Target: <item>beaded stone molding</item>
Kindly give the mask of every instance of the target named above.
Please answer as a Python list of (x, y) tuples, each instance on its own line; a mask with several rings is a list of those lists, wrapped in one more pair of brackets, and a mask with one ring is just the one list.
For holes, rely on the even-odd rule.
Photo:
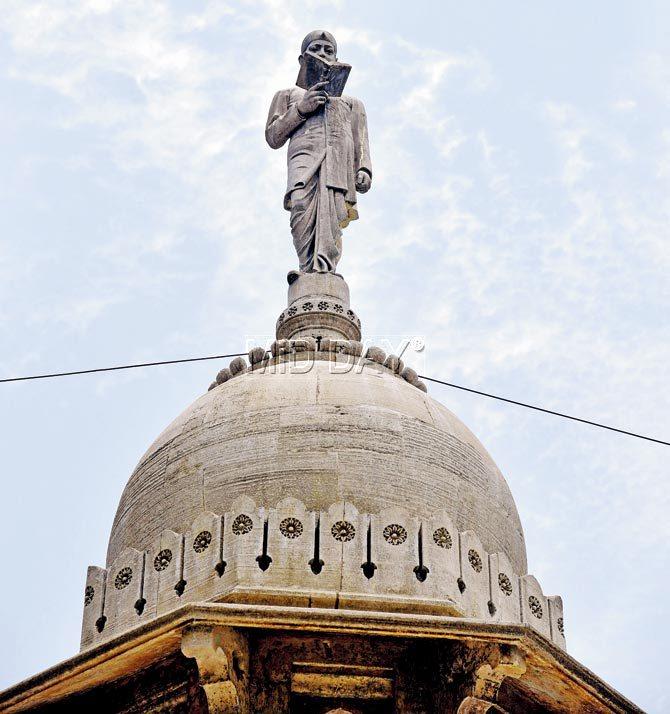
[(282, 339), (272, 342), (270, 353), (261, 347), (252, 348), (248, 353), (249, 365), (242, 356), (234, 358), (229, 365), (218, 372), (214, 381), (209, 385), (208, 390), (214, 389), (232, 378), (251, 371), (261, 370), (293, 355), (326, 360), (335, 355), (346, 355), (362, 363), (376, 364), (401, 378), (422, 391), (427, 392), (427, 387), (414, 369), (405, 366), (403, 360), (394, 354), (387, 355), (385, 351), (378, 347), (368, 347), (363, 355), (364, 345), (359, 341), (324, 338), (319, 340), (309, 337), (294, 340)]
[(217, 601), (366, 610), (444, 614), (493, 622), (525, 623), (565, 650), (562, 600), (559, 596), (546, 597), (534, 576), (515, 574), (505, 553), (487, 553), (474, 531), (458, 531), (444, 511), (423, 519), (397, 507), (374, 514), (360, 513), (351, 503), (338, 503), (321, 512), (308, 511), (301, 501), (288, 497), (272, 508), (258, 507), (251, 498), (240, 497), (222, 514), (202, 512), (184, 534), (165, 529), (148, 551), (125, 549), (107, 569), (90, 566), (85, 586), (81, 646), (83, 650), (189, 602)]

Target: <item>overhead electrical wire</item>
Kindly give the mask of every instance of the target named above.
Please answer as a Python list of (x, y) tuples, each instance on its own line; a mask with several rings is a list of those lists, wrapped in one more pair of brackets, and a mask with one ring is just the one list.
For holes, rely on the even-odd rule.
[(421, 375), (421, 379), (482, 396), (547, 414), (589, 425), (604, 429), (625, 435), (664, 445), (670, 446), (670, 442), (654, 438), (582, 418), (511, 399), (452, 383)]
[[(419, 375), (421, 379), (452, 388), (543, 413), (640, 439), (663, 445), (670, 446), (670, 442), (625, 430), (601, 423), (512, 399), (423, 375)], [(97, 373), (166, 365), (189, 363), (231, 358), (247, 355), (245, 353), (228, 354), (138, 363), (107, 367), (69, 371), (0, 379), (0, 383), (9, 383)]]
[(132, 364), (109, 367), (62, 372), (0, 379), (0, 383), (16, 382), (78, 375), (122, 370), (174, 364), (204, 361), (237, 357), (246, 355), (246, 353), (238, 353), (234, 354), (218, 355), (211, 356), (179, 359), (141, 363)]

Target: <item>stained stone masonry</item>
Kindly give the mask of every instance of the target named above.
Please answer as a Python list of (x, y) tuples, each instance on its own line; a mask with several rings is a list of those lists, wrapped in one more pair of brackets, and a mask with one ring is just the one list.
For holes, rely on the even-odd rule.
[(241, 497), (223, 515), (202, 511), (185, 534), (165, 531), (146, 552), (126, 548), (107, 570), (90, 567), (86, 584), (81, 646), (83, 650), (189, 602), (215, 601), (321, 607), (338, 607), (342, 609), (433, 613), (475, 618), (491, 622), (524, 622), (564, 649), (562, 602), (559, 597), (546, 598), (534, 576), (515, 574), (505, 553), (487, 554), (475, 532), (457, 530), (446, 513), (437, 512), (428, 519), (417, 518), (403, 508), (393, 507), (376, 514), (360, 513), (349, 503), (337, 503), (322, 512), (309, 511), (298, 499), (286, 498), (274, 508), (259, 507), (251, 498)]

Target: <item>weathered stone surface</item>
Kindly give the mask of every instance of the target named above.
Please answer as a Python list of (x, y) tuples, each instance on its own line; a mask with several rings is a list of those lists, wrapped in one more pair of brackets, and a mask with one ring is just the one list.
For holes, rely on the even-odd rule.
[(489, 556), (489, 563), (491, 583), (491, 599), (495, 607), (495, 620), (502, 622), (520, 622), (520, 587), (518, 575), (515, 573), (513, 565), (504, 553), (496, 553)]
[(230, 370), (228, 367), (222, 369), (218, 372), (216, 376), (216, 380), (217, 384), (221, 384), (227, 381), (232, 377)]
[(405, 367), (402, 372), (401, 375), (405, 380), (411, 384), (416, 385), (418, 379), (418, 375), (416, 371), (410, 367)]
[(278, 339), (272, 343), (271, 350), (273, 356), (276, 357), (283, 354), (288, 354), (291, 349), (291, 345), (289, 339)]
[(107, 570), (89, 565), (84, 592), (84, 610), (82, 622), (81, 643), (82, 650), (98, 642), (105, 624), (105, 595)]
[(551, 639), (551, 631), (549, 607), (546, 596), (543, 593), (540, 584), (534, 576), (526, 574), (521, 576), (520, 580), (521, 602), (521, 615), (522, 621), (530, 625), (535, 629), (542, 633), (547, 639)]
[(261, 347), (254, 347), (249, 351), (248, 355), (250, 364), (253, 365), (261, 362), (267, 357), (267, 353), (265, 349)]
[[(184, 535), (166, 530), (145, 554), (143, 579), (140, 585), (144, 606), (138, 611), (137, 600), (124, 601), (123, 609), (106, 609), (104, 633), (85, 604), (82, 637), (83, 648), (108, 639), (137, 623), (136, 614), (144, 620), (193, 601), (228, 601), (347, 609), (464, 615), (484, 621), (520, 622), (519, 599), (519, 578), (505, 554), (488, 554), (473, 532), (459, 532), (446, 512), (436, 512), (429, 518), (418, 517), (399, 507), (386, 508), (379, 513), (361, 513), (348, 502), (335, 503), (323, 512), (310, 511), (299, 498), (286, 497), (274, 507), (259, 506), (249, 497), (239, 497), (223, 515), (202, 511)], [(105, 582), (115, 569), (108, 572), (92, 568), (88, 578), (104, 584), (97, 591), (99, 602), (105, 602)], [(556, 625), (560, 631), (562, 611), (560, 598), (547, 598), (550, 608), (554, 605)], [(544, 633), (545, 629), (531, 619), (529, 626)], [(552, 634), (552, 638), (560, 647), (563, 643)], [(133, 558), (132, 554), (121, 558), (125, 562)]]
[(325, 352), (330, 352), (338, 354), (345, 354), (357, 357), (362, 356), (363, 346), (360, 341), (352, 340), (335, 339), (326, 337), (320, 341), (320, 351)]
[(388, 355), (384, 363), (385, 366), (392, 371), (398, 374), (402, 372), (404, 368), (404, 363), (402, 359), (395, 355)]
[(219, 578), (216, 567), (220, 559), (222, 519), (220, 515), (207, 511), (203, 511), (193, 521), (190, 528), (184, 535), (184, 551), (182, 580), (184, 589), (182, 597), (187, 596), (189, 600), (208, 599), (209, 595), (218, 584)]
[(365, 357), (370, 360), (378, 363), (379, 364), (384, 364), (386, 357), (386, 353), (381, 348), (372, 346), (367, 349)]
[(302, 273), (288, 288), (288, 307), (277, 320), (276, 335), (278, 339), (310, 338), (360, 340), (361, 334), (361, 322), (350, 307), (348, 286), (342, 277), (328, 272), (322, 273)]
[(498, 706), (505, 712), (575, 712), (631, 714), (642, 711), (583, 666), (525, 626), (425, 615), (218, 603), (190, 605), (82, 653), (0, 693), (0, 710), (9, 714), (28, 711), (62, 714), (78, 711), (136, 714), (145, 711), (204, 714), (227, 699), (257, 714), (287, 714), (291, 712), (324, 712), (342, 705), (342, 700), (331, 697), (346, 697), (344, 707), (359, 711), (394, 711), (398, 714), (438, 713), (454, 714), (467, 697)]
[(563, 602), (561, 596), (549, 596), (547, 600), (549, 608), (549, 617), (551, 629), (551, 637), (555, 644), (565, 650), (566, 647), (565, 631), (563, 609)]
[(463, 531), (459, 535), (461, 578), (461, 596), (457, 601), (465, 615), (481, 619), (488, 619), (491, 615), (488, 605), (490, 598), (490, 588), (488, 554), (477, 535), (474, 531)]
[(330, 273), (303, 273), (288, 287), (288, 305), (317, 296), (339, 303), (347, 309), (350, 305), (350, 293), (347, 283), (341, 276)]
[(209, 714), (250, 714), (249, 698), (247, 691), (247, 679), (249, 667), (248, 645), (245, 637), (231, 628), (218, 628), (205, 625), (188, 627), (182, 635), (181, 651), (186, 657), (196, 659), (199, 675), (199, 683), (206, 697)]
[(148, 548), (164, 529), (185, 533), (204, 505), (214, 513), (226, 514), (235, 498), (251, 494), (270, 508), (290, 494), (299, 494), (308, 510), (323, 510), (342, 498), (348, 500), (364, 512), (377, 513), (387, 507), (401, 506), (416, 516), (429, 517), (438, 509), (444, 509), (459, 529), (475, 531), (488, 552), (506, 552), (518, 573), (527, 572), (522, 530), (511, 494), (494, 462), (473, 434), (447, 409), (393, 374), (372, 366), (333, 375), (330, 362), (306, 362), (303, 374), (261, 371), (243, 374), (202, 396), (165, 430), (140, 461), (123, 494), (112, 531), (108, 557), (110, 563), (124, 547)]
[(236, 357), (230, 362), (229, 369), (232, 376), (236, 376), (242, 373), (246, 370), (246, 363), (242, 357)]
[(149, 566), (146, 571), (150, 574), (150, 581), (156, 592), (156, 614), (162, 614), (174, 608), (174, 603), (180, 600), (179, 592), (184, 581), (184, 567), (185, 535), (166, 529), (160, 535), (153, 548), (148, 551)]
[(105, 614), (108, 621), (116, 623), (117, 632), (128, 629), (140, 623), (140, 618), (143, 614), (143, 607), (138, 608), (138, 603), (144, 599), (144, 572), (146, 561), (145, 553), (132, 548), (125, 548), (111, 565), (108, 571), (105, 598)]
[(291, 347), (293, 352), (307, 352), (309, 351), (314, 352), (317, 347), (317, 343), (315, 339), (311, 337), (304, 338), (298, 339), (291, 341)]
[(457, 714), (507, 714), (506, 710), (499, 707), (494, 703), (469, 696), (465, 698), (457, 710)]

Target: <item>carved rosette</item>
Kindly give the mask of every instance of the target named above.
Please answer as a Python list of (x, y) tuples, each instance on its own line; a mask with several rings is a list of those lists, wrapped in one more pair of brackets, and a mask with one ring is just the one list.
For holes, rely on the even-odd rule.
[(341, 276), (331, 273), (300, 273), (289, 285), (287, 300), (288, 307), (280, 314), (276, 326), (277, 339), (290, 339), (320, 336), (330, 338), (359, 341), (361, 336), (361, 321), (351, 308), (349, 290), (345, 280)]
[(326, 608), (339, 601), (340, 609), (364, 609), (382, 612), (421, 610), (458, 617), (470, 617), (491, 622), (524, 623), (564, 650), (562, 598), (545, 596), (538, 581), (531, 574), (518, 575), (504, 552), (487, 553), (474, 531), (459, 531), (443, 512), (417, 516), (400, 507), (377, 513), (358, 512), (352, 504), (340, 501), (321, 511), (313, 511), (291, 496), (277, 504), (259, 506), (247, 496), (237, 499), (225, 513), (202, 512), (185, 533), (166, 531), (144, 552), (129, 549), (110, 564), (110, 569), (90, 568), (87, 576), (82, 633), (82, 650), (102, 642), (165, 612), (191, 602), (241, 602), (271, 605), (280, 591), (283, 603), (301, 605), (317, 591)]
[(359, 341), (361, 337), (361, 322), (357, 315), (345, 304), (324, 296), (322, 299), (307, 298), (296, 301), (280, 314), (276, 324), (276, 333), (277, 339), (289, 339), (319, 334), (325, 337), (333, 337), (351, 340)]

